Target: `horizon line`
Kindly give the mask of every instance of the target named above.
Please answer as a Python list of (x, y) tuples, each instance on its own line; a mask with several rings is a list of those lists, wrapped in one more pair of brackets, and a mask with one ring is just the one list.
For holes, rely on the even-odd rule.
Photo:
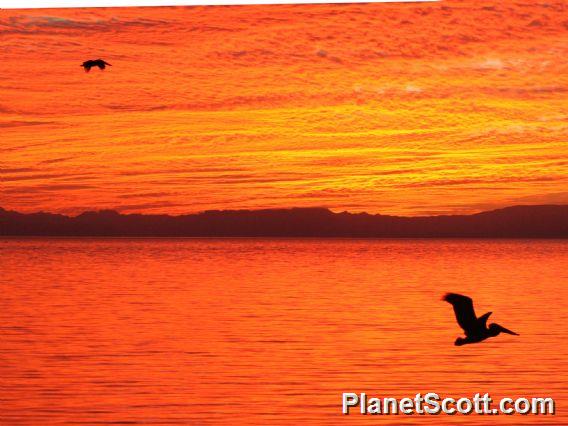
[(144, 216), (159, 216), (178, 217), (202, 215), (209, 213), (240, 213), (271, 212), (299, 210), (305, 211), (314, 210), (324, 210), (334, 214), (367, 215), (372, 216), (395, 217), (399, 218), (452, 217), (474, 216), (480, 214), (515, 208), (540, 207), (555, 207), (568, 206), (568, 203), (555, 203), (553, 204), (515, 204), (479, 211), (474, 213), (452, 214), (442, 214), (424, 215), (408, 216), (365, 212), (367, 211), (355, 212), (346, 210), (340, 211), (334, 211), (332, 208), (324, 206), (298, 207), (285, 207), (265, 208), (249, 209), (245, 208), (229, 209), (210, 209), (187, 213), (174, 214), (168, 213), (141, 213), (135, 212), (129, 213), (120, 211), (115, 208), (107, 208), (95, 210), (85, 210), (80, 213), (74, 214), (59, 213), (55, 212), (42, 210), (31, 212), (24, 212), (16, 210), (11, 210), (4, 207), (0, 206), (0, 211), (24, 215), (45, 214), (63, 216), (69, 218), (76, 218), (85, 214), (92, 214), (111, 213), (123, 216), (129, 216), (133, 215)]

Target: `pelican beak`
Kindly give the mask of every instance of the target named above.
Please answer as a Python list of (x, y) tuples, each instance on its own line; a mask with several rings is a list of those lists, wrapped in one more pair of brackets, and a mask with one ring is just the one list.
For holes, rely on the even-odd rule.
[(512, 331), (503, 327), (501, 327), (501, 331), (505, 333), (513, 335), (517, 335), (518, 336), (519, 334)]

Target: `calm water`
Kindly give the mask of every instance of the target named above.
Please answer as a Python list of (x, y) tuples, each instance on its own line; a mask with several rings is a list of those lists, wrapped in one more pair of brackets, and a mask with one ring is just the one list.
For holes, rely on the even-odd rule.
[[(299, 240), (87, 239), (31, 239), (27, 240), (0, 240), (0, 423), (37, 425), (82, 423), (211, 424), (423, 424), (568, 423), (566, 408), (568, 400), (567, 322), (568, 242), (556, 241)], [(550, 396), (556, 398), (557, 416), (381, 416), (341, 415), (341, 392), (366, 392), (372, 396), (406, 396), (433, 391), (445, 396), (459, 397), (488, 392), (496, 399), (505, 396)], [(455, 348), (452, 343), (460, 333), (450, 306), (439, 300), (446, 290), (472, 295), (479, 314), (493, 310), (492, 320), (521, 333), (520, 337), (504, 335), (477, 345)]]

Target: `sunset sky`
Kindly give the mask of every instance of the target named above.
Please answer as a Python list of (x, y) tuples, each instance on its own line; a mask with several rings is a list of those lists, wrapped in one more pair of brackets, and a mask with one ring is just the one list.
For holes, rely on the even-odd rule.
[[(124, 212), (180, 214), (211, 209), (224, 209), (326, 206), (333, 210), (408, 215), (469, 213), (516, 204), (568, 203), (568, 7), (564, 1), (474, 1), (409, 4), (383, 4), (28, 10), (0, 11), (0, 207), (24, 212), (43, 211), (76, 214), (85, 210), (114, 209)], [(82, 61), (101, 57), (113, 65), (104, 71), (83, 72)]]

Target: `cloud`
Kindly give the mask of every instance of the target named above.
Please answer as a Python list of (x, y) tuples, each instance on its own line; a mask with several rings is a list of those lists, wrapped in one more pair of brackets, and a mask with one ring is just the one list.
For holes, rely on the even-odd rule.
[(501, 59), (497, 58), (491, 58), (481, 61), (474, 65), (474, 68), (482, 70), (500, 70), (504, 68), (505, 68), (505, 64)]
[(41, 125), (52, 124), (55, 122), (35, 121), (10, 121), (6, 122), (0, 122), (0, 128), (20, 127), (25, 126), (32, 126)]
[(20, 195), (27, 194), (32, 194), (44, 192), (59, 191), (72, 190), (93, 189), (94, 187), (90, 185), (76, 184), (42, 184), (44, 185), (30, 186), (20, 186), (6, 189), (2, 190), (2, 193), (9, 194), (7, 193)]
[(568, 204), (568, 192), (558, 192), (556, 193), (539, 194), (528, 196), (513, 198), (512, 201), (518, 203), (544, 204)]
[[(18, 176), (6, 176), (1, 179), (5, 182), (24, 181), (29, 180), (39, 180), (59, 178), (69, 176), (65, 173), (36, 173), (34, 174)], [(19, 171), (24, 170), (23, 168)]]
[(126, 27), (151, 27), (167, 25), (171, 22), (165, 20), (147, 19), (142, 18), (136, 19), (120, 19), (113, 17), (103, 19), (99, 18), (83, 19), (73, 19), (65, 17), (49, 15), (38, 16), (32, 15), (11, 16), (5, 23), (9, 29), (1, 31), (1, 33), (33, 33), (38, 31), (51, 29), (56, 30), (61, 29), (107, 31), (114, 30), (120, 30)]
[(138, 198), (159, 198), (169, 196), (176, 195), (176, 193), (168, 192), (149, 192), (145, 193), (141, 193), (121, 194), (117, 195), (117, 198), (125, 199)]
[(423, 89), (415, 85), (409, 84), (407, 84), (404, 90), (409, 93), (419, 93), (423, 92)]
[(58, 163), (77, 158), (78, 157), (60, 157), (62, 158), (57, 158), (44, 160), (39, 162), (39, 164), (51, 164)]
[(142, 211), (147, 210), (158, 209), (166, 207), (176, 207), (183, 206), (186, 204), (174, 202), (165, 201), (161, 202), (151, 202), (136, 204), (129, 204), (117, 206), (114, 210), (121, 212), (132, 211)]
[(36, 169), (32, 168), (2, 168), (4, 167), (0, 168), (0, 174), (4, 174), (19, 173), (33, 172), (37, 171)]
[(339, 57), (335, 56), (331, 56), (327, 51), (323, 49), (320, 49), (316, 51), (316, 55), (321, 58), (325, 58), (329, 60), (337, 63), (341, 63), (342, 61)]
[[(559, 176), (537, 176), (535, 177), (497, 177), (494, 179), (476, 178), (452, 179), (438, 179), (428, 180), (406, 183), (396, 184), (396, 187), (403, 188), (437, 187), (467, 185), (472, 185), (479, 190), (483, 187), (479, 185), (486, 184), (491, 184), (495, 185), (493, 189), (502, 184), (534, 182), (543, 182), (560, 181), (564, 179)], [(489, 187), (490, 190), (493, 187)]]

